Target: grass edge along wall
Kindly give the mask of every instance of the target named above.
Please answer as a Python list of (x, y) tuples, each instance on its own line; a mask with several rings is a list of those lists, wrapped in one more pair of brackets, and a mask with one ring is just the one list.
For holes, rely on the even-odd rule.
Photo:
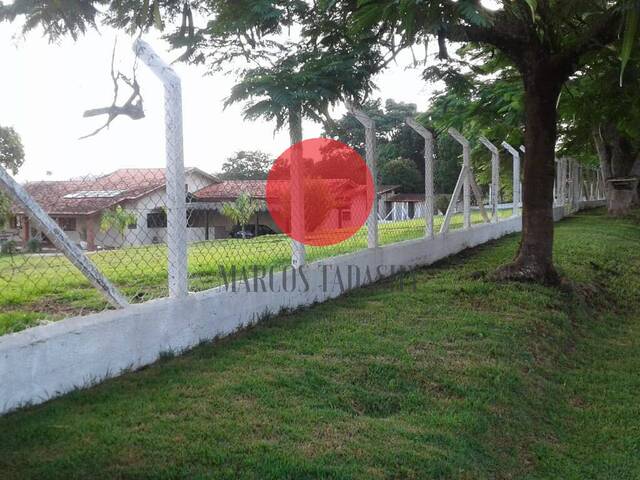
[[(432, 239), (413, 240), (314, 262), (306, 267), (310, 288), (306, 291), (284, 291), (281, 277), (276, 277), (275, 289), (282, 292), (276, 295), (270, 292), (246, 292), (240, 287), (235, 293), (220, 287), (190, 295), (183, 299), (160, 299), (122, 309), (73, 318), (0, 337), (0, 385), (0, 414), (28, 405), (40, 403), (73, 390), (90, 386), (105, 379), (151, 364), (167, 352), (182, 352), (202, 342), (230, 334), (259, 320), (262, 316), (309, 305), (339, 296), (346, 291), (334, 283), (323, 289), (323, 273), (326, 269), (345, 268), (350, 265), (374, 271), (380, 266), (402, 266), (406, 268), (428, 265), (464, 250), (522, 230), (522, 217), (514, 217), (495, 224), (482, 224), (436, 236)], [(559, 220), (565, 216), (564, 206), (554, 209), (554, 220)]]

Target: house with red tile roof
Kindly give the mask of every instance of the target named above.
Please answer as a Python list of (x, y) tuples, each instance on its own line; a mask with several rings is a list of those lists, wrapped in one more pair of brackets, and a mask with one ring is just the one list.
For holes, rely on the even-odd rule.
[[(164, 242), (166, 235), (166, 187), (165, 170), (161, 168), (128, 168), (117, 170), (109, 174), (62, 181), (41, 181), (25, 183), (24, 188), (61, 227), (71, 239), (89, 250), (100, 248), (115, 248)], [(19, 229), (22, 242), (26, 243), (32, 238), (40, 239), (46, 247), (49, 243), (47, 238), (32, 225), (25, 213), (19, 206), (13, 206), (14, 228)], [(207, 185), (218, 181), (216, 177), (196, 168), (187, 168), (185, 172), (185, 194), (189, 201), (193, 192)], [(120, 208), (130, 214), (131, 220), (123, 233), (116, 228), (101, 228), (102, 218), (106, 211)]]
[[(72, 240), (88, 250), (104, 249), (165, 243), (167, 222), (166, 209), (166, 187), (165, 170), (161, 168), (128, 168), (117, 170), (109, 174), (63, 181), (44, 181), (30, 182), (24, 185), (25, 189), (60, 226)], [(228, 238), (236, 225), (221, 213), (224, 203), (236, 200), (241, 193), (246, 192), (253, 198), (262, 202), (262, 208), (251, 218), (250, 225), (265, 226), (276, 233), (281, 232), (266, 208), (267, 180), (221, 180), (197, 168), (188, 168), (185, 172), (185, 194), (187, 202), (187, 212), (188, 242)], [(50, 246), (48, 239), (32, 225), (23, 210), (14, 205), (14, 228), (18, 230), (23, 244), (34, 238), (41, 240), (44, 246)], [(102, 220), (106, 213), (120, 208), (132, 219), (123, 231), (115, 227), (106, 228)], [(341, 191), (360, 187), (349, 181), (337, 179), (332, 189), (336, 198), (341, 198)], [(342, 205), (338, 204), (331, 215), (347, 219), (352, 205)], [(378, 195), (381, 200), (394, 193), (395, 186), (383, 186), (378, 188)]]

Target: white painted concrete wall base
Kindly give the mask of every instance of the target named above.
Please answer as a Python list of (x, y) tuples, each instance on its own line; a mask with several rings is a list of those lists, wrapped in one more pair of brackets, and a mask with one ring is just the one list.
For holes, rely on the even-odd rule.
[[(179, 299), (161, 299), (117, 310), (68, 319), (0, 337), (0, 414), (31, 404), (37, 404), (76, 389), (91, 386), (98, 382), (153, 363), (165, 352), (182, 352), (204, 341), (227, 335), (262, 318), (266, 314), (276, 314), (282, 310), (299, 308), (339, 296), (344, 292), (332, 273), (339, 268), (343, 277), (349, 266), (358, 267), (363, 274), (368, 270), (373, 278), (364, 277), (362, 282), (375, 281), (391, 273), (391, 266), (410, 268), (430, 264), (464, 250), (521, 230), (521, 217), (515, 217), (495, 224), (476, 225), (467, 230), (458, 230), (430, 239), (419, 239), (323, 260), (305, 266), (303, 271), (308, 283), (308, 289), (299, 280), (296, 289), (292, 288), (292, 269), (284, 278), (279, 275), (274, 276), (273, 288), (280, 293), (247, 291), (245, 283), (239, 283), (237, 291), (220, 287)], [(554, 216), (557, 221), (565, 215), (564, 207), (556, 207)]]

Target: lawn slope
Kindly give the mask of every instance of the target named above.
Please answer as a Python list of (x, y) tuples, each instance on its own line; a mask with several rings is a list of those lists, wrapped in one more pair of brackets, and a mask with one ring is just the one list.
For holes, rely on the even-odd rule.
[(184, 356), (166, 359), (151, 367), (0, 419), (0, 478), (572, 478), (640, 478), (640, 419), (637, 396), (640, 391), (640, 223), (637, 218), (612, 221), (598, 212), (587, 212), (557, 224), (556, 260), (563, 274), (572, 280), (559, 289), (489, 281), (487, 274), (512, 257), (518, 240), (516, 235), (417, 272), (415, 289), (392, 279), (304, 311), (276, 317), (231, 339), (201, 346)]

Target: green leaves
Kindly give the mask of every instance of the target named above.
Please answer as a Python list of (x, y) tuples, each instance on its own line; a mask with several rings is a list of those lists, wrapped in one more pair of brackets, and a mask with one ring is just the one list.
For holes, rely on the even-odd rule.
[[(472, 24), (480, 26), (485, 27), (489, 26), (489, 22), (485, 16), (479, 11), (477, 6), (477, 2), (473, 1), (463, 1), (461, 0), (458, 5), (460, 16)], [(536, 0), (529, 0), (534, 1)]]
[(24, 162), (25, 155), (20, 136), (12, 127), (4, 127), (0, 126), (0, 165), (15, 174)]
[(135, 225), (137, 220), (135, 213), (124, 209), (119, 205), (112, 209), (110, 209), (103, 212), (100, 223), (100, 231), (106, 232), (111, 229), (115, 229), (122, 236), (129, 225)]
[(222, 207), (222, 214), (227, 217), (232, 221), (240, 225), (243, 229), (249, 222), (254, 214), (260, 210), (261, 206), (259, 202), (251, 198), (251, 196), (246, 192), (241, 192), (234, 202), (225, 202)]
[(536, 12), (538, 5), (537, 0), (525, 0), (528, 5), (529, 5), (531, 12), (532, 18), (535, 19), (537, 14)]
[(622, 63), (620, 75), (620, 84), (622, 87), (624, 73), (631, 57), (638, 34), (638, 26), (640, 22), (640, 4), (637, 2), (633, 2), (625, 15), (623, 39), (620, 55), (620, 59)]

